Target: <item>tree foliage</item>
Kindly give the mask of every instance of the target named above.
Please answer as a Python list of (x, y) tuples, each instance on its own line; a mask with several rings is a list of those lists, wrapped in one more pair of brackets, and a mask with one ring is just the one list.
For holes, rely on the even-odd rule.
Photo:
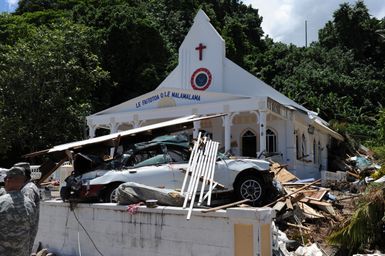
[(322, 118), (330, 121), (339, 132), (348, 134), (359, 141), (369, 141), (373, 144), (383, 145), (383, 103), (385, 99), (385, 40), (384, 36), (385, 22), (371, 16), (363, 1), (359, 1), (354, 4), (342, 4), (319, 32), (319, 42), (313, 43), (307, 48), (275, 42), (264, 35), (261, 25), (263, 19), (255, 9), (237, 0), (82, 0), (21, 0), (15, 14), (0, 14), (0, 150), (4, 164), (10, 165), (14, 159), (24, 153), (45, 148), (50, 145), (65, 142), (82, 137), (84, 116), (125, 101), (154, 89), (177, 65), (179, 47), (192, 24), (197, 10), (202, 9), (210, 16), (210, 21), (226, 41), (226, 56), (281, 92), (306, 107), (319, 113)]
[(364, 195), (360, 199), (356, 210), (353, 216), (335, 228), (336, 230), (328, 237), (328, 241), (332, 244), (337, 244), (343, 246), (351, 252), (349, 254), (356, 252), (361, 249), (378, 245), (382, 247), (377, 249), (383, 249), (383, 244), (384, 234), (383, 229), (385, 218), (384, 211), (385, 213), (385, 189), (384, 184), (374, 183), (367, 188)]
[(1, 45), (0, 52), (1, 63), (0, 68), (0, 111), (1, 115), (0, 132), (1, 141), (0, 146), (1, 155), (8, 155), (8, 159), (16, 160), (22, 152), (30, 152), (34, 150), (48, 147), (58, 143), (64, 143), (82, 137), (84, 128), (84, 119), (92, 110), (90, 102), (93, 98), (93, 93), (97, 88), (107, 77), (107, 72), (102, 70), (97, 56), (90, 47), (89, 41), (93, 38), (91, 30), (81, 25), (74, 24), (69, 21), (63, 20), (60, 24), (53, 25), (49, 28), (44, 26), (39, 27), (30, 33), (28, 37), (19, 38), (14, 45)]

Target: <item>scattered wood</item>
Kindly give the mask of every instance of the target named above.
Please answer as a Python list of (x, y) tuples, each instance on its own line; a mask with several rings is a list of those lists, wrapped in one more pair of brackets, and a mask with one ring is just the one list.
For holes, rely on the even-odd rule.
[(290, 226), (295, 227), (309, 231), (311, 231), (311, 229), (302, 225), (299, 225), (287, 222), (286, 224)]
[(311, 204), (319, 206), (332, 206), (332, 204), (327, 202), (313, 200), (308, 198), (304, 198), (299, 201), (301, 202)]
[[(286, 183), (282, 183), (282, 185), (287, 186), (301, 186), (309, 184), (310, 183), (296, 182), (284, 182)], [(316, 180), (318, 181), (313, 184), (314, 185), (322, 182), (321, 181), (321, 180)]]
[[(351, 181), (364, 178), (369, 176), (378, 169), (381, 164), (375, 162), (375, 160), (369, 156), (368, 150), (363, 150), (353, 156), (348, 155), (344, 159), (337, 157), (332, 161), (329, 162), (329, 171), (321, 170), (322, 185), (317, 184), (311, 185), (302, 181), (283, 181), (278, 179), (286, 192), (285, 196), (279, 198), (271, 204), (273, 208), (281, 211), (276, 211), (276, 225), (284, 231), (288, 238), (297, 240), (299, 232), (308, 232), (309, 240), (323, 243), (322, 239), (330, 232), (330, 227), (346, 221), (350, 218), (355, 209), (356, 196), (360, 198), (361, 194), (351, 194), (364, 191), (366, 184), (352, 184)], [(279, 165), (274, 165), (276, 175), (282, 172)], [(370, 159), (371, 165), (363, 160)], [(280, 208), (284, 204), (287, 208)], [(328, 192), (332, 193), (328, 196)], [(328, 199), (333, 201), (326, 201)], [(366, 157), (364, 159), (359, 158)]]
[(328, 191), (326, 190), (319, 190), (315, 192), (310, 192), (306, 191), (302, 192), (307, 198), (318, 201), (322, 201), (321, 200), (325, 195)]
[(287, 198), (288, 197), (299, 192), (304, 189), (313, 185), (319, 182), (320, 182), (320, 180), (316, 180), (316, 181), (310, 183), (306, 185), (305, 185), (302, 187), (291, 193), (281, 197), (271, 203), (270, 203), (264, 206), (267, 207), (273, 205), (277, 202)]
[(249, 199), (246, 199), (232, 203), (226, 204), (221, 206), (215, 207), (209, 209), (205, 209), (200, 212), (204, 213), (211, 212), (219, 210), (224, 209), (235, 206), (246, 203), (250, 201)]
[(289, 210), (293, 210), (293, 206), (292, 202), (290, 198), (286, 198), (286, 203), (285, 201), (287, 209)]
[(316, 218), (324, 218), (324, 216), (308, 205), (304, 203), (300, 202), (299, 201), (298, 205), (305, 215), (306, 217), (311, 219)]
[(346, 172), (346, 173), (358, 179), (360, 179), (360, 176), (359, 175), (349, 171)]
[(341, 201), (350, 199), (361, 196), (360, 194), (356, 195), (355, 195), (342, 198), (338, 199), (338, 201)]
[(278, 163), (273, 163), (271, 167), (271, 171), (275, 174), (275, 178), (280, 182), (282, 183), (294, 180), (298, 180), (298, 178), (286, 169), (287, 165), (281, 165)]
[(291, 203), (294, 204), (301, 200), (305, 198), (305, 195), (303, 193), (299, 193), (295, 195), (292, 195)]
[(278, 175), (281, 170), (283, 170), (283, 168), (285, 168), (289, 165), (286, 164), (284, 165), (282, 165), (278, 166), (278, 170), (276, 171), (275, 175)]
[(336, 215), (336, 213), (332, 205), (317, 205), (317, 208), (334, 216)]
[(286, 202), (285, 202), (280, 201), (276, 203), (273, 207), (273, 209), (274, 209), (278, 212), (279, 212), (286, 206)]

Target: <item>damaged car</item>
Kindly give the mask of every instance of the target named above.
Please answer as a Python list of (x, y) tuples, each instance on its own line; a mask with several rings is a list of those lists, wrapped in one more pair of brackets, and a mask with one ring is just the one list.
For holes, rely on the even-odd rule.
[[(137, 143), (111, 160), (104, 161), (99, 157), (77, 153), (74, 159), (74, 172), (66, 180), (66, 186), (62, 186), (61, 196), (64, 201), (72, 200), (94, 202), (114, 202), (116, 198), (116, 192), (119, 185), (128, 182), (133, 182), (153, 187), (180, 190), (187, 170), (191, 151), (190, 143), (187, 136), (180, 135), (162, 136), (147, 142)], [(214, 181), (220, 185), (213, 192), (218, 190), (231, 192), (237, 200), (249, 199), (251, 205), (261, 205), (277, 193), (273, 185), (273, 175), (270, 171), (270, 163), (264, 160), (247, 158), (237, 158), (218, 153), (215, 166)]]

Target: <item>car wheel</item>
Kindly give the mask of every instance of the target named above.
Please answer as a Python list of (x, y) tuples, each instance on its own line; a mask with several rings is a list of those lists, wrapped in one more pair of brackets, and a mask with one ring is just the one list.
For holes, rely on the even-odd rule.
[(118, 188), (121, 183), (113, 183), (115, 184), (110, 184), (105, 190), (102, 197), (102, 201), (108, 203), (117, 203), (117, 192)]
[(237, 180), (237, 181), (234, 187), (235, 193), (238, 199), (241, 200), (248, 199), (250, 200), (249, 204), (256, 206), (260, 205), (263, 201), (265, 196), (265, 192), (266, 188), (265, 189), (264, 183), (261, 178), (258, 177), (253, 175), (246, 175), (241, 177)]
[(63, 186), (62, 188), (61, 186), (60, 192), (60, 196), (63, 202), (67, 201), (70, 197), (70, 188), (65, 186)]

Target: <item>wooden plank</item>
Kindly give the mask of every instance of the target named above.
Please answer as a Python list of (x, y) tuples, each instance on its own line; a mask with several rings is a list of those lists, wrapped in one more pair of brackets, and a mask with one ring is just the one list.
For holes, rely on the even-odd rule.
[(282, 202), (281, 201), (277, 202), (274, 206), (273, 209), (279, 212), (286, 206), (286, 202)]
[(308, 205), (300, 202), (298, 205), (303, 212), (306, 217), (309, 218), (313, 219), (316, 218), (324, 218), (324, 216)]
[(336, 216), (336, 212), (335, 212), (333, 207), (330, 205), (318, 205), (317, 207), (323, 211), (328, 213), (334, 216), (335, 214)]
[(277, 202), (287, 198), (288, 197), (301, 191), (302, 190), (303, 190), (321, 181), (319, 180), (321, 179), (317, 180), (313, 182), (309, 183), (306, 185), (300, 188), (293, 192), (281, 197), (274, 201), (264, 206), (267, 207), (273, 205)]
[(205, 213), (210, 212), (223, 209), (228, 208), (234, 206), (240, 205), (241, 204), (246, 203), (250, 201), (249, 199), (243, 199), (245, 200), (238, 201), (233, 203), (227, 204), (221, 206), (215, 207), (208, 209), (203, 210), (200, 212)]
[(67, 161), (67, 156), (60, 161), (61, 162), (56, 163), (52, 161), (47, 161), (42, 165), (39, 168), (39, 169), (42, 174), (41, 178), (39, 179), (37, 183), (39, 184), (46, 180), (52, 173), (60, 167), (63, 163)]
[(303, 193), (299, 193), (294, 196), (292, 196), (291, 203), (294, 204), (300, 201), (305, 198), (305, 195)]
[(285, 168), (288, 165), (281, 165), (278, 163), (273, 163), (271, 167), (271, 171), (274, 172), (275, 176), (276, 179), (282, 183), (298, 179), (296, 176), (291, 173)]
[(328, 188), (313, 188), (315, 189), (303, 190), (303, 193), (309, 193), (309, 194), (314, 192), (325, 191), (330, 191), (330, 189)]
[(358, 179), (360, 179), (360, 176), (357, 174), (353, 173), (349, 171), (346, 172), (346, 173)]
[(30, 158), (46, 154), (49, 150), (50, 149), (47, 149), (39, 151), (26, 154), (21, 157), (25, 158)]
[(287, 167), (289, 165), (286, 164), (284, 165), (280, 165), (278, 168), (277, 173), (276, 171), (275, 175), (279, 175), (278, 174), (282, 169)]
[(295, 227), (309, 231), (311, 231), (311, 229), (302, 225), (298, 225), (287, 222), (286, 224), (289, 226)]
[(321, 201), (324, 196), (328, 191), (326, 190), (321, 190), (314, 192), (310, 192), (304, 191), (303, 194), (308, 198), (312, 200)]
[(293, 210), (293, 207), (292, 202), (290, 198), (288, 198), (287, 197), (286, 202), (287, 209), (292, 210)]
[[(283, 186), (299, 186), (308, 184), (309, 183), (297, 182), (285, 182), (287, 183), (282, 183)], [(321, 182), (320, 178), (317, 183), (315, 183), (313, 184), (321, 183)]]
[(319, 206), (332, 206), (332, 204), (327, 202), (313, 200), (306, 198), (304, 198), (300, 200), (300, 202), (307, 203)]

